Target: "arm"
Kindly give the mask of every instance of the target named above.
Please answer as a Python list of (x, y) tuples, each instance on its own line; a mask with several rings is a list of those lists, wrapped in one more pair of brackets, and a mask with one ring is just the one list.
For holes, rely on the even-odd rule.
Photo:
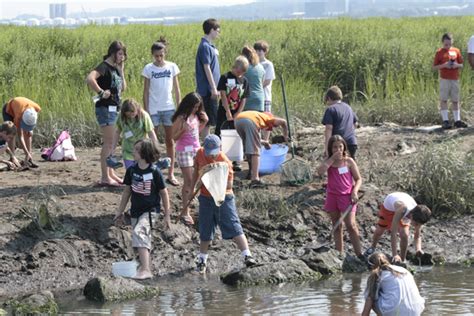
[(122, 194), (121, 201), (119, 207), (116, 212), (115, 216), (113, 220), (114, 220), (116, 226), (120, 226), (122, 224), (124, 211), (129, 200), (131, 195), (131, 186), (127, 185), (124, 190)]
[(473, 71), (474, 69), (474, 53), (468, 53), (468, 61), (472, 69)]
[(199, 122), (200, 120), (199, 131), (201, 132), (206, 126), (209, 119), (208, 118), (207, 113), (206, 115), (205, 111), (202, 111), (196, 114), (200, 117)]
[(176, 106), (177, 106), (180, 104), (181, 100), (181, 95), (179, 81), (178, 77), (177, 75), (173, 77), (173, 89), (175, 94), (175, 98)]
[(421, 233), (422, 225), (415, 223), (414, 226), (414, 240), (416, 252), (417, 256), (419, 254), (423, 254), (422, 247), (421, 237)]
[(102, 90), (100, 86), (98, 85), (97, 80), (101, 75), (97, 70), (92, 70), (89, 74), (86, 79), (86, 81), (89, 87), (102, 98), (106, 99), (110, 97), (110, 90)]
[(352, 174), (352, 176), (355, 182), (351, 195), (352, 203), (356, 203), (358, 200), (358, 193), (362, 183), (362, 179), (357, 165), (355, 161), (352, 158), (348, 158), (350, 170)]
[(203, 66), (206, 76), (206, 77), (208, 80), (211, 91), (211, 95), (215, 98), (219, 97), (218, 96), (218, 92), (216, 86), (216, 84), (213, 78), (211, 69), (210, 68), (210, 64), (204, 64)]
[(367, 297), (365, 302), (363, 311), (362, 312), (361, 316), (369, 316), (372, 308), (373, 306), (373, 301), (371, 297)]
[(233, 117), (230, 110), (226, 94), (226, 91), (221, 90), (220, 93), (220, 94), (222, 105), (225, 110), (226, 115), (226, 119), (229, 121), (233, 120)]
[(127, 85), (124, 73), (124, 66), (125, 60), (123, 60), (118, 64), (117, 65), (117, 69), (122, 79), (122, 93), (127, 87)]
[(321, 164), (317, 169), (318, 174), (321, 176), (323, 176), (331, 166), (336, 158), (336, 156), (334, 153), (333, 155), (322, 162)]
[(149, 108), (149, 95), (150, 79), (144, 77), (144, 85), (143, 98), (143, 102), (144, 108), (146, 112), (150, 113)]
[(405, 211), (406, 207), (403, 203), (399, 202), (395, 202), (395, 214), (392, 221), (391, 228), (391, 243), (392, 255), (393, 261), (400, 261), (401, 259), (399, 255), (398, 254), (398, 233), (399, 223)]
[(28, 150), (25, 141), (24, 137), (24, 133), (30, 133), (32, 132), (27, 132), (21, 129), (20, 128), (19, 134), (20, 142), (20, 146), (24, 152), (25, 156), (25, 161), (28, 161), (32, 159), (31, 153)]
[(283, 135), (286, 142), (288, 142), (288, 126), (286, 120), (279, 118), (274, 118), (273, 126), (276, 127), (281, 127), (282, 129)]
[(148, 132), (148, 137), (158, 145), (159, 143), (155, 132), (153, 129)]
[(191, 187), (193, 190), (194, 191), (199, 178), (199, 166), (197, 165), (197, 161), (195, 157), (194, 159), (194, 163), (193, 174), (192, 178)]
[(265, 87), (269, 85), (270, 83), (271, 85), (272, 79), (265, 79), (263, 82), (263, 87)]
[(242, 112), (245, 107), (246, 102), (247, 98), (243, 98), (241, 101), (241, 102), (238, 109), (237, 110), (233, 117), (235, 118)]
[(159, 191), (161, 192), (159, 192), (163, 205), (164, 211), (164, 215), (165, 227), (168, 228), (171, 226), (170, 217), (170, 204), (168, 191), (166, 188)]
[(332, 124), (327, 124), (326, 126), (325, 124), (324, 138), (325, 136), (324, 149), (324, 156), (327, 156), (328, 154), (328, 142), (331, 136), (332, 136), (333, 126)]
[(182, 117), (180, 116), (173, 122), (172, 129), (172, 137), (174, 141), (177, 141), (187, 129), (186, 123)]

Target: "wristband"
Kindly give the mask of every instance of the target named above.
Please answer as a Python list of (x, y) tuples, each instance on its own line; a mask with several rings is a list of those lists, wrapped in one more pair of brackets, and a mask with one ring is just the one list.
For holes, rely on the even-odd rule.
[(98, 96), (102, 98), (103, 94), (104, 94), (104, 90), (101, 89), (98, 93)]

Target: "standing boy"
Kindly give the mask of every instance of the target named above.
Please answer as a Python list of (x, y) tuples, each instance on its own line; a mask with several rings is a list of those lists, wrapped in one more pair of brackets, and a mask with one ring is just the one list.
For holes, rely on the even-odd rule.
[(452, 128), (448, 115), (448, 100), (451, 99), (452, 105), (452, 109), (454, 120), (454, 126), (457, 128), (464, 128), (468, 125), (460, 119), (460, 92), (459, 71), (463, 66), (463, 60), (459, 49), (452, 46), (453, 38), (451, 33), (445, 33), (442, 38), (443, 47), (439, 48), (436, 52), (432, 68), (439, 71), (440, 103), (440, 111), (442, 119), (442, 129), (448, 129)]
[[(425, 205), (418, 205), (414, 199), (406, 193), (400, 192), (395, 192), (386, 196), (384, 201), (379, 210), (377, 227), (374, 233), (371, 247), (363, 254), (367, 257), (374, 253), (377, 244), (383, 233), (388, 229), (391, 233), (392, 262), (405, 261), (407, 252), (410, 225), (412, 221), (414, 225), (414, 239), (417, 256), (423, 254), (421, 243), (421, 231), (422, 225), (426, 223), (431, 217), (431, 210)], [(400, 243), (400, 252), (398, 252), (398, 235), (399, 233)]]
[(211, 166), (208, 165), (219, 162), (224, 162), (228, 164), (228, 174), (225, 199), (221, 206), (216, 206), (212, 196), (203, 183), (201, 187), (199, 199), (199, 222), (200, 244), (200, 250), (197, 263), (197, 271), (201, 273), (205, 273), (207, 264), (209, 246), (214, 237), (215, 229), (219, 224), (223, 239), (232, 239), (237, 245), (240, 250), (246, 266), (248, 267), (256, 265), (256, 262), (252, 256), (248, 246), (247, 240), (242, 228), (236, 207), (235, 200), (232, 189), (233, 179), (233, 175), (232, 164), (225, 154), (221, 151), (221, 142), (219, 137), (215, 135), (209, 135), (204, 139), (203, 146), (196, 153), (193, 178), (193, 188), (198, 180), (199, 174)]
[(209, 119), (208, 124), (201, 132), (204, 137), (209, 134), (209, 126), (216, 126), (218, 102), (218, 95), (217, 84), (220, 74), (220, 69), (218, 57), (219, 53), (217, 49), (213, 44), (213, 41), (218, 38), (220, 31), (220, 26), (217, 20), (211, 18), (203, 22), (203, 30), (205, 34), (202, 38), (196, 54), (195, 72), (197, 88), (197, 91), (203, 99), (204, 108)]
[[(3, 107), (2, 112), (4, 121), (13, 121), (16, 127), (19, 138), (21, 148), (22, 148), (25, 154), (24, 165), (35, 168), (38, 167), (33, 161), (31, 152), (32, 148), (32, 142), (33, 130), (36, 126), (38, 114), (41, 110), (40, 106), (30, 99), (22, 97), (17, 97), (8, 101)], [(8, 146), (11, 152), (14, 153), (16, 148), (16, 142), (14, 137), (8, 141)]]
[(355, 134), (356, 123), (358, 119), (350, 106), (342, 101), (342, 92), (338, 86), (331, 86), (326, 92), (324, 100), (327, 104), (327, 108), (322, 119), (322, 124), (325, 125), (325, 130), (324, 134), (325, 138), (324, 156), (326, 157), (329, 149), (327, 148), (329, 139), (334, 135), (340, 135), (347, 143), (350, 156), (354, 159), (357, 148), (357, 140)]

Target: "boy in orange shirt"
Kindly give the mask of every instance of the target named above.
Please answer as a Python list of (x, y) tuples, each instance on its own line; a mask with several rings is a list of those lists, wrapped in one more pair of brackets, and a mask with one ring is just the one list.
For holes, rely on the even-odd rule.
[(454, 126), (457, 128), (464, 128), (468, 126), (465, 122), (461, 121), (459, 100), (460, 94), (459, 71), (463, 66), (463, 60), (459, 49), (452, 47), (453, 38), (451, 33), (444, 33), (442, 39), (443, 47), (437, 50), (434, 60), (433, 66), (433, 70), (439, 70), (440, 84), (440, 111), (442, 118), (442, 129), (448, 129), (452, 128), (448, 116), (448, 99), (451, 99), (454, 122)]

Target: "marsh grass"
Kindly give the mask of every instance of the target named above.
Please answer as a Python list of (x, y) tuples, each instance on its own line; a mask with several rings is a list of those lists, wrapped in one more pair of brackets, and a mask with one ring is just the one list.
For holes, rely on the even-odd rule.
[(250, 214), (254, 214), (265, 219), (268, 219), (277, 222), (285, 221), (296, 214), (296, 207), (288, 202), (286, 198), (281, 194), (273, 194), (267, 191), (244, 189), (238, 193), (238, 198), (236, 199), (239, 207), (246, 209)]

